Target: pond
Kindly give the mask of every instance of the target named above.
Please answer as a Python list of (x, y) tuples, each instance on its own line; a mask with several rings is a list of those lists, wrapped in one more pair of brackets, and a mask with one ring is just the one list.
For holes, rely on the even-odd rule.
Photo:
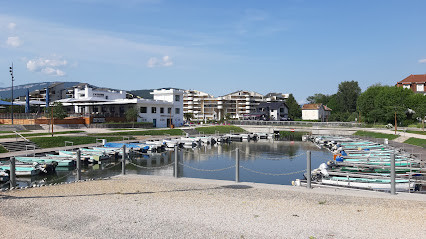
[[(183, 177), (226, 180), (235, 180), (235, 169), (236, 149), (239, 149), (240, 167), (240, 182), (252, 182), (273, 184), (290, 185), (293, 180), (303, 178), (302, 170), (306, 169), (306, 151), (310, 150), (312, 154), (312, 168), (316, 168), (322, 163), (332, 159), (332, 155), (328, 150), (320, 149), (310, 142), (290, 141), (261, 140), (246, 142), (235, 142), (224, 144), (209, 145), (191, 149), (179, 149), (178, 154), (178, 177)], [(158, 175), (172, 177), (174, 173), (174, 151), (166, 151), (161, 153), (139, 154), (132, 159), (132, 163), (126, 164), (126, 174)], [(44, 184), (76, 181), (75, 169), (62, 168), (58, 167), (54, 175), (40, 175), (32, 177), (17, 177), (18, 186), (23, 187), (35, 184)], [(82, 179), (105, 177), (121, 174), (121, 165), (120, 160), (111, 159), (96, 165), (85, 165), (82, 170)]]

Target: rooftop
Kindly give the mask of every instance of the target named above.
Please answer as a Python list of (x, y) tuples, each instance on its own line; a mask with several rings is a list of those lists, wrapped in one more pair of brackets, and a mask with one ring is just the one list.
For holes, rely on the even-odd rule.
[(426, 74), (422, 74), (420, 75), (411, 75), (402, 80), (397, 83), (398, 84), (402, 84), (407, 83), (405, 84), (412, 83), (426, 83)]

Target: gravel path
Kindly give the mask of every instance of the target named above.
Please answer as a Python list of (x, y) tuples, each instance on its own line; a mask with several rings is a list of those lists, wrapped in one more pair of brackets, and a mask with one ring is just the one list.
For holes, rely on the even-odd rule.
[(6, 238), (311, 238), (424, 238), (426, 234), (426, 195), (400, 194), (393, 196), (383, 193), (322, 188), (308, 189), (297, 187), (248, 183), (236, 184), (232, 182), (183, 178), (177, 180), (169, 177), (133, 175), (115, 177), (108, 180), (84, 182), (0, 193), (0, 219), (2, 223), (2, 236)]

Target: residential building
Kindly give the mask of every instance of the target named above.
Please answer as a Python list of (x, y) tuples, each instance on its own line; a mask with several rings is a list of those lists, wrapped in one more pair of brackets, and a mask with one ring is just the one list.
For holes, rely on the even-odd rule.
[[(217, 98), (207, 93), (195, 90), (186, 90), (184, 94), (184, 113), (192, 113), (193, 117), (192, 120), (197, 121), (221, 120), (226, 118), (233, 119), (246, 119), (253, 118), (252, 113), (256, 112), (260, 103), (265, 102), (273, 103), (274, 102), (284, 102), (288, 98), (288, 94), (276, 93), (270, 93), (264, 96), (256, 92), (250, 91), (237, 91)], [(276, 114), (275, 119), (278, 119), (280, 115)], [(270, 118), (269, 116), (265, 118)]]
[(319, 120), (324, 122), (328, 121), (330, 115), (332, 110), (325, 105), (321, 104), (306, 104), (302, 106), (302, 120)]
[(256, 120), (266, 120), (270, 121), (283, 120), (288, 120), (288, 107), (285, 102), (281, 101), (276, 101), (278, 102), (262, 102), (257, 106), (255, 108), (249, 115), (245, 117), (245, 119)]
[(218, 120), (218, 99), (211, 95), (197, 90), (185, 90), (183, 98), (183, 107), (184, 113), (189, 113), (193, 116), (192, 120), (204, 122), (212, 120)]
[(264, 96), (264, 100), (267, 102), (278, 102), (287, 100), (289, 96), (289, 94), (275, 93), (269, 93)]
[(397, 82), (396, 86), (401, 87), (412, 90), (413, 92), (418, 93), (424, 94), (426, 95), (425, 87), (426, 83), (426, 74), (422, 74), (420, 75), (411, 75), (402, 80), (398, 82)]
[(236, 119), (244, 119), (244, 117), (250, 115), (251, 111), (263, 101), (263, 95), (256, 92), (250, 91), (243, 91), (241, 90), (222, 96), (218, 98), (218, 111), (219, 119), (225, 118)]

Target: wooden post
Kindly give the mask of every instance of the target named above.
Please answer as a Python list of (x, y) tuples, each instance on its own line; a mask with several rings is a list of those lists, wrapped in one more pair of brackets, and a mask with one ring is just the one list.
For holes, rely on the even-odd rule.
[(307, 188), (311, 189), (311, 151), (307, 151)]
[(122, 175), (125, 175), (126, 174), (125, 163), (126, 165), (125, 159), (126, 161), (126, 146), (127, 145), (123, 144), (122, 153)]
[(16, 186), (16, 176), (15, 161), (15, 157), (10, 157), (10, 171), (9, 175), (10, 185), (11, 188)]
[(236, 162), (235, 169), (236, 167), (235, 171), (236, 169), (235, 174), (235, 182), (238, 183), (239, 181), (239, 148), (236, 148), (236, 160), (235, 164)]
[(396, 179), (395, 164), (395, 155), (393, 152), (391, 155), (391, 194), (394, 195), (396, 194), (396, 182), (395, 177)]
[(395, 134), (396, 136), (397, 128), (397, 121), (396, 110), (395, 112)]
[(77, 150), (76, 168), (77, 170), (77, 181), (81, 180), (81, 150)]
[(178, 178), (178, 148), (175, 144), (174, 151), (174, 177), (177, 178)]

